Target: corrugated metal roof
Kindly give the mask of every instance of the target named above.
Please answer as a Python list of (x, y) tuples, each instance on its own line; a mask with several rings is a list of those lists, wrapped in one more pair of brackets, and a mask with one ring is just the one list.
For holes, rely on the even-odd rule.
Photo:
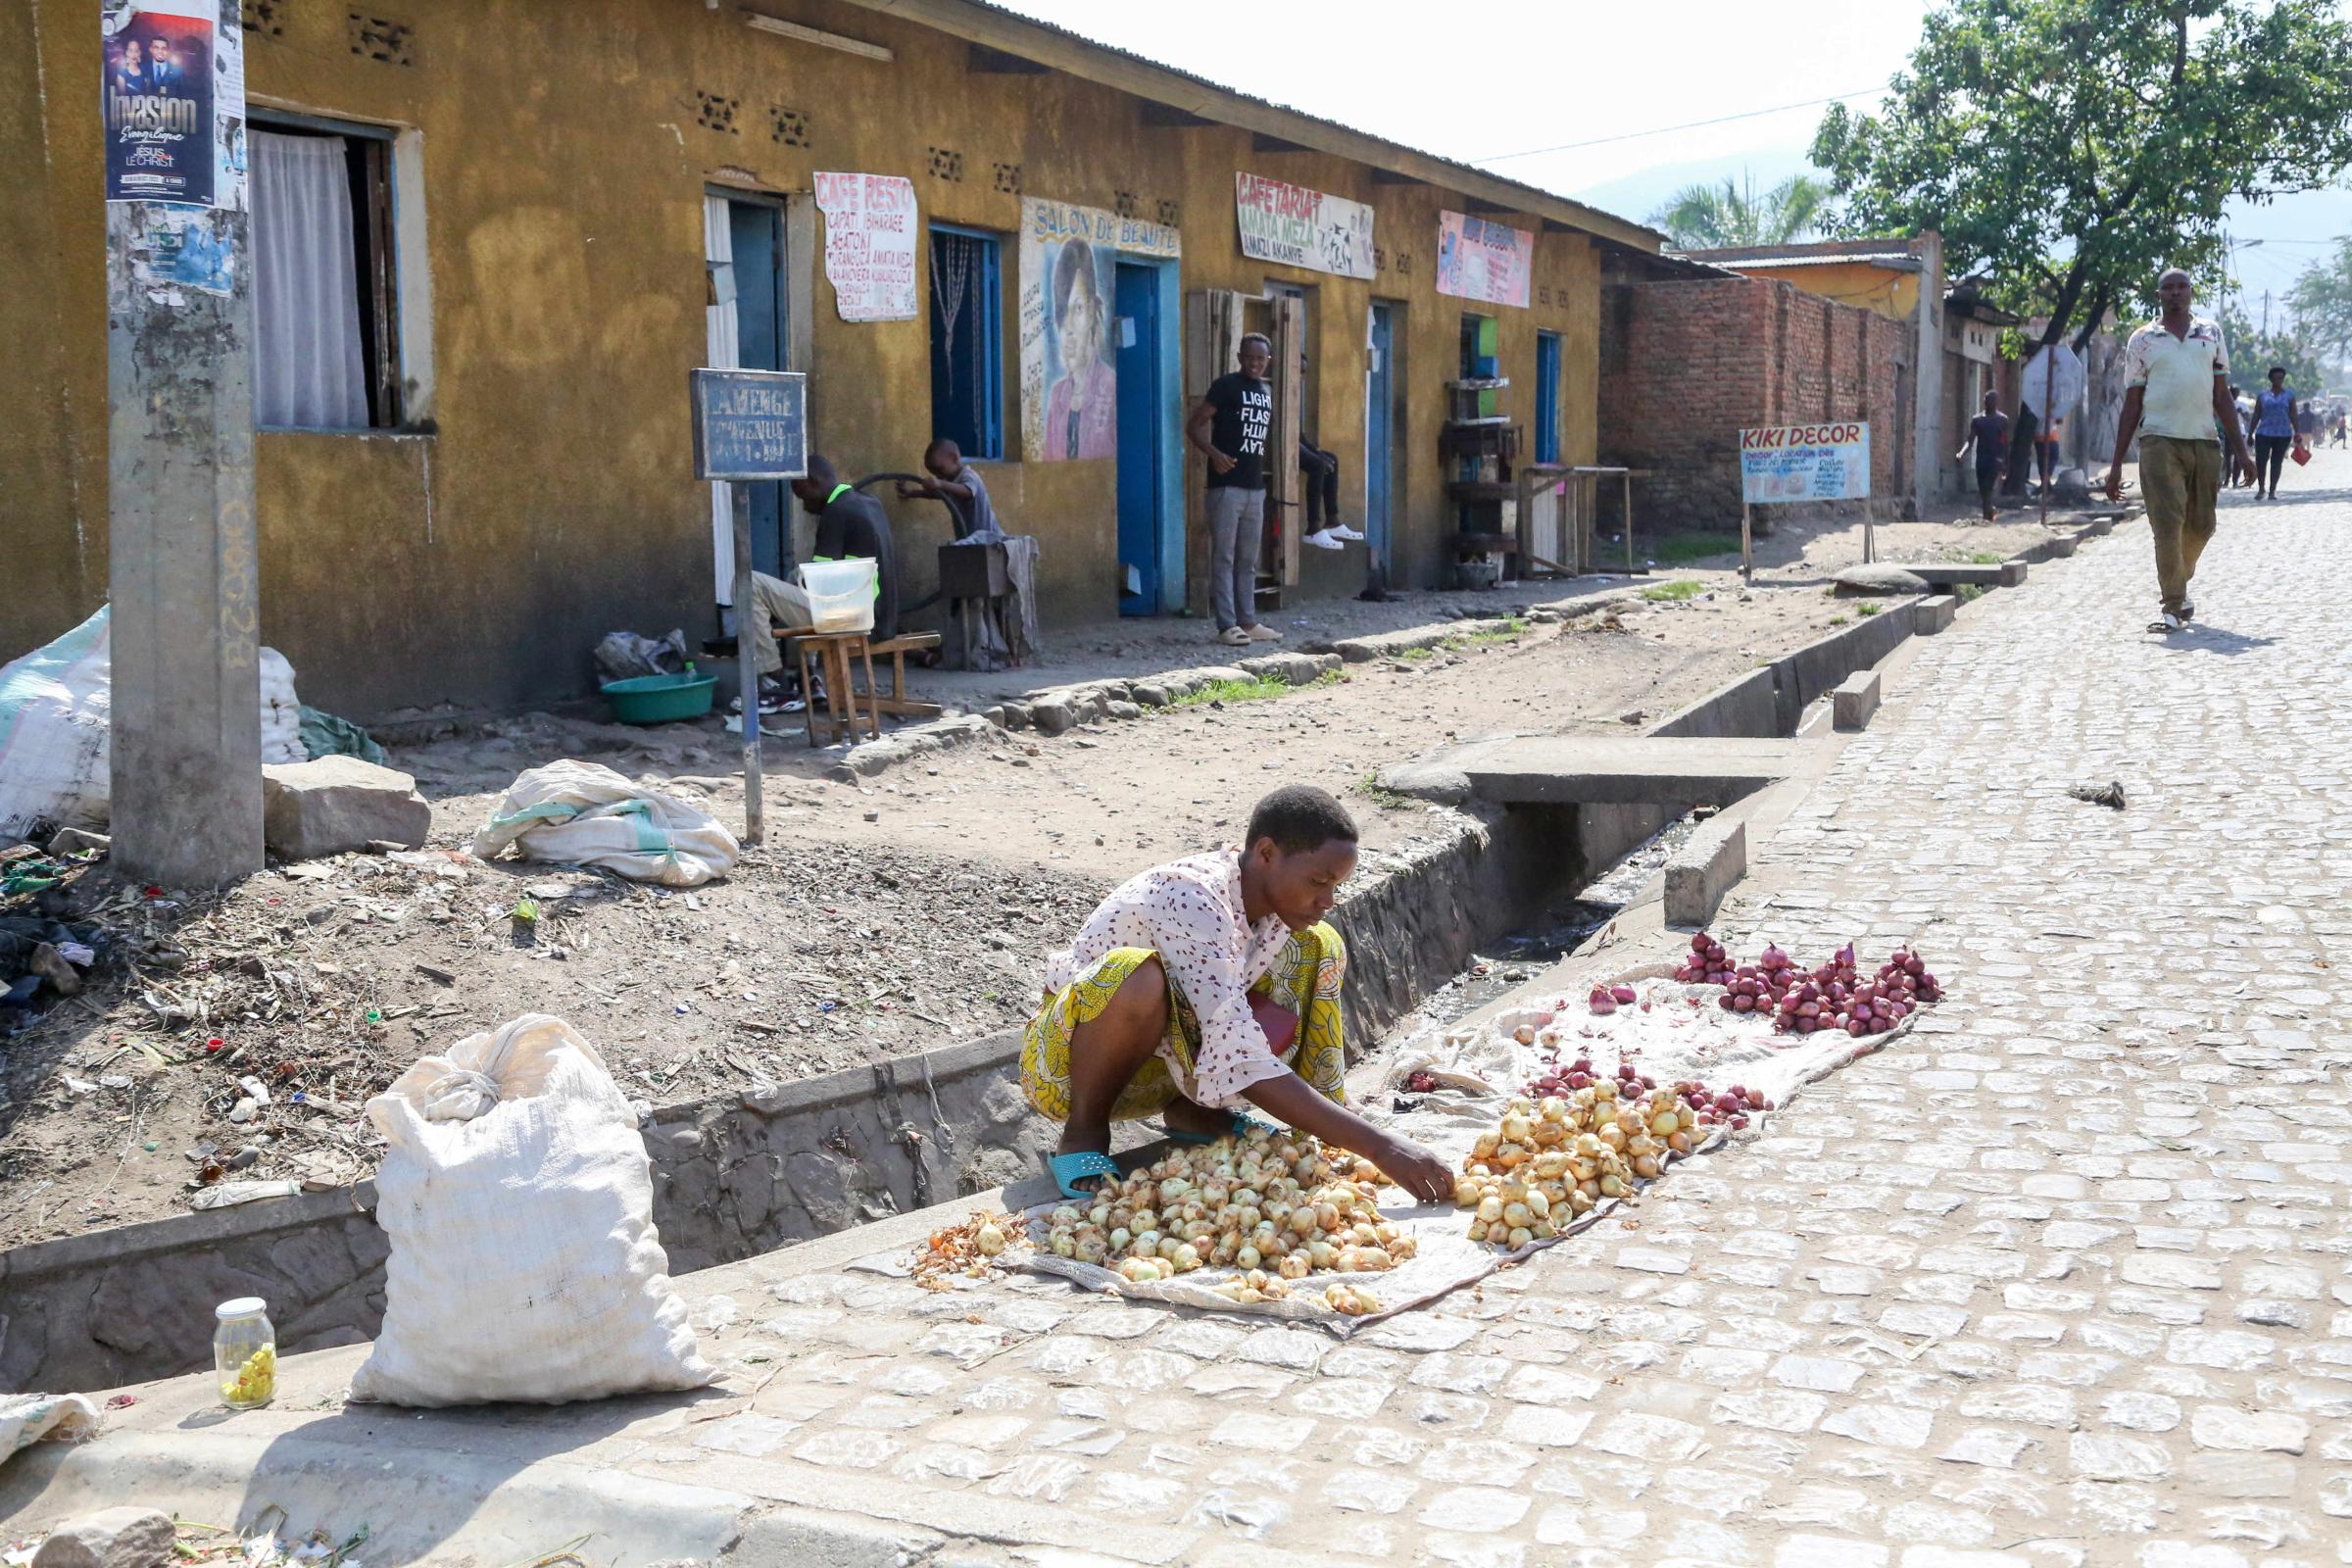
[[(1225, 124), (1288, 136), (1301, 144), (1494, 202), (1510, 211), (1549, 219), (1602, 238), (1650, 252), (1663, 249), (1667, 236), (1649, 226), (1562, 196), (1235, 89), (1183, 70), (982, 0), (849, 0), (865, 9), (910, 21), (988, 47), (1019, 55), (1024, 33), (1035, 43), (1052, 41), (1129, 68), (1123, 80), (1096, 74), (1089, 78)], [(1132, 79), (1135, 67), (1161, 80)], [(1236, 119), (1232, 107), (1254, 112)], [(1284, 123), (1263, 123), (1271, 116)]]
[(1921, 241), (1897, 236), (1884, 236), (1772, 246), (1708, 248), (1676, 253), (1718, 266), (1735, 268), (1762, 266), (1792, 267), (1864, 263), (1905, 270), (1916, 270), (1920, 265)]

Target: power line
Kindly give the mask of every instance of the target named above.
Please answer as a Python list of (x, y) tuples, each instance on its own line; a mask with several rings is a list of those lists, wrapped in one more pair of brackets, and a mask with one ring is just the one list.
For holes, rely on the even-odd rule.
[(1671, 125), (1470, 160), (1473, 164), (1483, 165), (1550, 153), (1642, 138), (1692, 128), (1697, 128), (1824, 105), (1852, 98), (1871, 96), (1885, 91), (1885, 83), (1874, 87), (1801, 102)]

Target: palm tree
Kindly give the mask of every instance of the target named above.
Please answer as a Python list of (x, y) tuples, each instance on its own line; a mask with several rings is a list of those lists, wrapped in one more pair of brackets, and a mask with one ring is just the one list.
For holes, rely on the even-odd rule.
[(1720, 184), (1692, 184), (1678, 191), (1647, 220), (1668, 234), (1678, 249), (1692, 250), (1785, 244), (1816, 232), (1826, 215), (1830, 192), (1825, 182), (1806, 174), (1794, 174), (1757, 197), (1750, 176), (1739, 182), (1727, 177)]

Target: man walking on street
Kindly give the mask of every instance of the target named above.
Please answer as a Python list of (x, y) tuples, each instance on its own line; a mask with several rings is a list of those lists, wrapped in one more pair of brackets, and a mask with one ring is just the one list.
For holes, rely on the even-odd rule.
[(1241, 339), (1238, 369), (1214, 379), (1187, 421), (1187, 439), (1207, 459), (1206, 507), (1211, 532), (1211, 604), (1218, 625), (1217, 642), (1234, 646), (1279, 640), (1280, 633), (1258, 621), (1255, 611), (1256, 577), (1262, 536), (1267, 479), (1267, 449), (1273, 410), (1272, 389), (1265, 375), (1271, 362), (1271, 344), (1263, 334), (1251, 333)]
[(2194, 615), (2187, 590), (2198, 560), (2216, 529), (2216, 500), (2222, 476), (2223, 437), (2234, 471), (2251, 478), (2253, 466), (2230, 393), (2227, 359), (2220, 331), (2213, 321), (2192, 316), (2193, 284), (2187, 272), (2174, 268), (2159, 278), (2160, 319), (2133, 332), (2126, 353), (2127, 391), (2106, 488), (2110, 501), (2122, 500), (2124, 463), (2135, 432), (2140, 436), (2140, 485), (2153, 537), (2162, 610), (2150, 632), (2179, 631)]

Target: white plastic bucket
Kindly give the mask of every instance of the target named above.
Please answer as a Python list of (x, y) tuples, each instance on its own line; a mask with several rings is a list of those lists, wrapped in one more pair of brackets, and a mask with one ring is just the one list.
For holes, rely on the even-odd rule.
[(812, 621), (811, 630), (818, 633), (847, 633), (872, 630), (878, 583), (878, 564), (871, 559), (854, 559), (836, 562), (808, 562), (799, 568), (801, 583), (808, 597)]

